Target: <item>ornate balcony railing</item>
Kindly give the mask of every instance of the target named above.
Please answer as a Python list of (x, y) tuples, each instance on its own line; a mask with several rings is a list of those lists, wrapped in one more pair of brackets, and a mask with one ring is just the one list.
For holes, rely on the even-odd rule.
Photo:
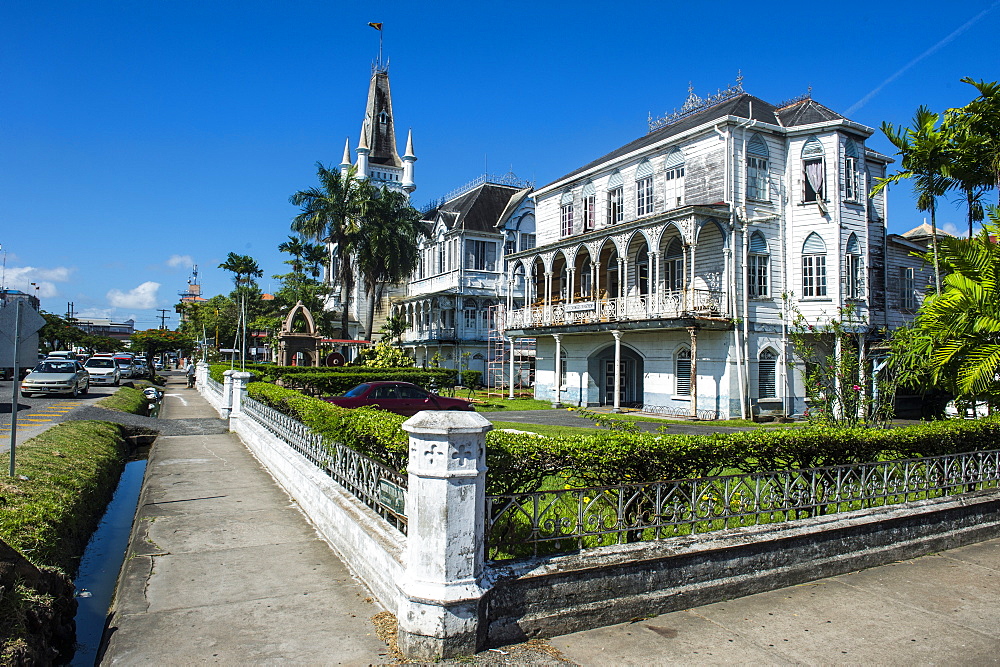
[(792, 521), (799, 519), (936, 498), (996, 487), (1000, 478), (1000, 449), (952, 455), (808, 469), (604, 487), (582, 488), (504, 495), (488, 496), (488, 557), (498, 560), (566, 553), (585, 548), (687, 536), (723, 529)]
[(572, 302), (561, 302), (546, 306), (536, 305), (512, 311), (506, 316), (505, 329), (523, 329), (539, 327), (596, 323), (615, 321), (668, 319), (702, 315), (728, 317), (725, 295), (723, 291), (694, 289), (685, 291), (672, 291), (650, 295), (630, 296), (598, 300), (583, 299)]
[(407, 526), (405, 507), (406, 476), (339, 443), (334, 442), (311, 430), (308, 426), (272, 408), (250, 398), (244, 398), (241, 405), (244, 414), (256, 423), (283, 441), (395, 527), (405, 534)]

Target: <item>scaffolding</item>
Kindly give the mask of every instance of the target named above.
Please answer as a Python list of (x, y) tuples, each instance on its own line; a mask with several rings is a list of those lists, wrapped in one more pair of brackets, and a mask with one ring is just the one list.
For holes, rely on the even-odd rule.
[(491, 325), (488, 340), (488, 354), (486, 379), (487, 396), (514, 397), (533, 396), (533, 390), (535, 366), (536, 338), (523, 337), (515, 338), (507, 336), (504, 328), (505, 316), (504, 305), (492, 306), (489, 321)]

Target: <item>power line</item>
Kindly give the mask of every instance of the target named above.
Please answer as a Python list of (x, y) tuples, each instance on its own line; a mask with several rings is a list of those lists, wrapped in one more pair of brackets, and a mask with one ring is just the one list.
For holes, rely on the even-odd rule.
[(157, 309), (157, 312), (161, 312), (160, 319), (160, 329), (166, 329), (165, 320), (167, 317), (166, 313), (169, 312), (168, 309)]

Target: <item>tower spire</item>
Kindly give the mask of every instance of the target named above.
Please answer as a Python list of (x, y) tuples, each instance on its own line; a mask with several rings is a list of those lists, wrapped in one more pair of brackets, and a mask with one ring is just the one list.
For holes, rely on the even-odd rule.
[(342, 161), (340, 165), (342, 175), (346, 176), (347, 172), (351, 166), (350, 151), (349, 145), (350, 141), (349, 137), (345, 139), (345, 146)]

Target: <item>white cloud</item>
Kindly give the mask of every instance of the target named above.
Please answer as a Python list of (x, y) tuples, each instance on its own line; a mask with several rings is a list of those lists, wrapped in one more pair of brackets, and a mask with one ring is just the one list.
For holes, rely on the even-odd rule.
[(55, 283), (65, 282), (69, 281), (75, 269), (65, 267), (43, 268), (28, 266), (24, 267), (8, 267), (4, 272), (3, 279), (4, 287), (17, 289), (29, 294), (36, 294), (35, 286), (37, 286), (37, 296), (44, 298), (57, 297), (59, 293)]
[(147, 281), (135, 288), (126, 292), (116, 289), (110, 290), (107, 294), (107, 298), (110, 304), (115, 307), (133, 309), (149, 309), (154, 308), (157, 304), (157, 292), (160, 286), (158, 282)]
[(951, 222), (947, 222), (940, 226), (940, 230), (959, 238), (968, 238), (968, 228), (966, 227), (962, 228)]
[(173, 254), (166, 262), (167, 266), (174, 268), (191, 268), (194, 263), (192, 257), (189, 255), (181, 255)]
[(86, 308), (75, 313), (75, 317), (82, 319), (113, 319), (113, 315), (114, 309), (110, 308), (105, 309), (97, 308)]

